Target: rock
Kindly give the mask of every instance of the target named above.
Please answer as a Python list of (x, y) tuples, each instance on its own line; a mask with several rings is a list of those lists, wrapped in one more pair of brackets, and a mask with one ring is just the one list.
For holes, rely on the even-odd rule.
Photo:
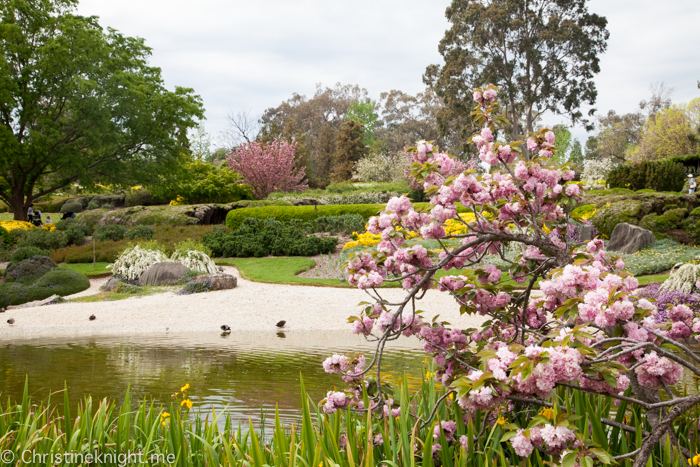
[(237, 287), (237, 278), (234, 276), (229, 274), (225, 274), (206, 274), (200, 275), (195, 277), (192, 282), (196, 282), (201, 283), (209, 281), (211, 285), (211, 290), (223, 290), (232, 289)]
[(312, 198), (298, 198), (294, 199), (289, 200), (293, 205), (297, 206), (304, 205), (322, 205), (326, 204), (324, 203)]
[(108, 292), (112, 291), (117, 287), (119, 283), (123, 282), (124, 281), (120, 278), (116, 277), (112, 276), (114, 277), (110, 277), (103, 287), (103, 290)]
[(142, 273), (139, 279), (139, 286), (152, 285), (158, 285), (170, 281), (176, 281), (181, 277), (186, 274), (188, 270), (187, 267), (180, 263), (174, 262), (163, 262), (155, 264)]
[(682, 244), (691, 245), (695, 244), (695, 240), (689, 233), (682, 229), (672, 229), (667, 232), (667, 235), (671, 238)]
[(37, 300), (14, 306), (8, 306), (7, 309), (18, 309), (42, 306), (46, 305), (61, 297), (57, 293), (42, 300)]
[(637, 226), (623, 222), (618, 224), (613, 231), (607, 246), (607, 251), (613, 251), (624, 254), (632, 254), (650, 245), (655, 244), (656, 239), (652, 232)]
[(581, 242), (587, 242), (591, 240), (592, 240), (592, 226), (587, 224), (583, 224), (583, 225), (578, 226), (577, 231), (580, 243)]

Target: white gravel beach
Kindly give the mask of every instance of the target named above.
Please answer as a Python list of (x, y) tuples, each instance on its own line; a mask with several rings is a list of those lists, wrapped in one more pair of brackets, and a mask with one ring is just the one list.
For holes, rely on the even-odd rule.
[[(278, 320), (286, 320), (284, 331), (289, 333), (315, 331), (349, 331), (348, 316), (359, 313), (358, 303), (368, 298), (364, 292), (354, 289), (255, 283), (242, 279), (235, 268), (227, 267), (225, 272), (238, 276), (238, 288), (183, 296), (170, 292), (115, 301), (84, 303), (68, 303), (10, 310), (0, 315), (0, 339), (27, 339), (45, 337), (109, 336), (178, 333), (210, 333), (219, 331), (220, 326), (226, 324), (234, 331), (273, 331)], [(420, 302), (419, 309), (424, 310), (423, 316), (428, 320), (439, 313), (441, 319), (461, 328), (475, 327), (483, 317), (460, 316), (457, 305), (448, 294), (430, 290)], [(94, 279), (89, 289), (74, 296), (94, 295), (107, 279)], [(381, 292), (389, 301), (398, 299), (406, 293), (399, 289), (386, 289)], [(12, 326), (5, 322), (13, 317), (15, 322)], [(93, 322), (88, 319), (92, 313), (97, 317)]]

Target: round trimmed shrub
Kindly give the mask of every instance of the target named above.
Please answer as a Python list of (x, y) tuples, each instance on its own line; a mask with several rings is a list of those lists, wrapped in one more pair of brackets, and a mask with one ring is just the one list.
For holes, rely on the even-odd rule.
[(84, 230), (81, 226), (75, 225), (71, 225), (65, 232), (66, 240), (68, 245), (83, 245), (86, 241), (86, 236)]
[(52, 231), (41, 229), (34, 229), (30, 231), (20, 244), (20, 246), (35, 247), (44, 250), (54, 250), (65, 247), (67, 244), (66, 233), (58, 230)]
[(37, 300), (42, 300), (55, 294), (63, 297), (86, 290), (90, 285), (88, 278), (83, 275), (67, 269), (56, 268), (46, 273), (34, 282), (30, 284), (15, 283), (9, 282), (0, 285), (0, 307), (6, 307), (10, 305), (17, 305)]
[(125, 235), (130, 239), (135, 239), (140, 238), (148, 240), (152, 240), (156, 233), (154, 227), (147, 225), (136, 225), (129, 230)]
[(48, 256), (50, 252), (36, 247), (30, 246), (28, 247), (21, 247), (14, 251), (11, 256), (11, 262), (19, 262), (39, 256)]
[(124, 239), (126, 235), (126, 229), (124, 226), (116, 224), (109, 224), (97, 228), (95, 231), (95, 239), (104, 241), (108, 240), (117, 241)]
[(2, 242), (6, 244), (6, 245), (10, 245), (13, 243), (13, 239), (10, 233), (4, 228), (0, 226), (0, 238), (2, 238)]

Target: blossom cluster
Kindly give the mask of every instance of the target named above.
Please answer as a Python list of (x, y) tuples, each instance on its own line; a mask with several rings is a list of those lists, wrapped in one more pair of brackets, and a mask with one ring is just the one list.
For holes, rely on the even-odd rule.
[[(625, 270), (625, 262), (606, 253), (602, 239), (577, 244), (569, 214), (584, 192), (573, 179), (574, 171), (553, 165), (554, 133), (545, 129), (529, 136), (523, 149), (516, 143), (498, 143), (492, 112), (497, 94), (493, 87), (474, 92), (475, 112), (486, 125), (472, 139), (481, 161), (491, 166), (489, 172), (480, 175), (471, 170), (455, 174), (455, 161), (429, 142), (422, 141), (409, 151), (414, 179), (431, 195), (429, 211), (421, 212), (404, 196), (392, 198), (380, 214), (370, 219), (366, 231), (381, 238), (374, 253), (364, 252), (350, 258), (347, 268), (349, 282), (368, 292), (377, 303), (365, 306), (360, 316), (351, 318), (353, 332), (378, 339), (381, 344), (400, 335), (416, 336), (435, 364), (435, 379), (456, 392), (455, 400), (468, 416), (479, 410), (497, 411), (500, 405), (517, 401), (549, 398), (559, 384), (620, 397), (630, 386), (654, 388), (679, 382), (684, 370), (660, 345), (666, 339), (700, 338), (700, 321), (685, 303), (672, 303), (664, 310), (668, 325), (658, 330), (656, 306), (638, 293), (639, 281)], [(518, 455), (528, 457), (536, 447), (550, 453), (580, 448), (574, 426), (557, 420), (511, 431), (511, 444)], [(408, 309), (429, 287), (451, 295), (460, 307), (460, 313), (478, 314), (488, 319), (479, 329), (450, 329), (446, 323), (428, 323)], [(355, 382), (367, 367), (364, 360), (335, 355), (324, 362), (324, 369)], [(386, 303), (373, 289), (389, 281), (399, 281), (409, 296), (392, 312)], [(503, 254), (506, 244), (519, 244), (519, 253), (506, 270), (488, 262), (487, 254)], [(420, 244), (406, 245), (406, 240), (417, 231), (423, 239), (452, 240), (439, 250), (429, 250)], [(443, 421), (432, 434), (456, 443), (452, 422)], [(347, 399), (328, 393), (329, 411), (348, 404)], [(381, 397), (370, 408), (392, 413)], [(458, 274), (435, 277), (437, 270), (466, 269)], [(468, 223), (458, 213), (458, 204), (471, 211)], [(527, 285), (524, 292), (507, 283), (509, 279)], [(460, 221), (464, 228), (456, 230), (453, 223)], [(538, 281), (539, 292), (530, 293)]]

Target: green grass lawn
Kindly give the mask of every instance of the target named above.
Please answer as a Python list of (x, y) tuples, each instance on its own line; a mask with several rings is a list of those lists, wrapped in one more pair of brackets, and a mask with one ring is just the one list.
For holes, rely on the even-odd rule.
[(262, 258), (231, 258), (215, 259), (216, 264), (234, 266), (238, 269), (242, 277), (255, 282), (308, 285), (355, 288), (346, 282), (336, 279), (330, 279), (298, 277), (296, 274), (309, 270), (315, 265), (315, 260), (303, 257), (264, 257)]
[[(300, 277), (296, 275), (310, 269), (315, 265), (314, 260), (303, 257), (265, 257), (261, 258), (223, 258), (215, 259), (216, 264), (221, 265), (236, 266), (244, 279), (265, 283), (288, 284), (355, 288), (346, 282), (336, 279), (327, 279)], [(640, 285), (647, 285), (654, 282), (662, 282), (668, 278), (669, 274), (658, 274), (638, 277)], [(440, 271), (436, 272), (436, 279), (445, 275), (458, 275), (463, 271), (457, 270), (451, 271)], [(400, 287), (399, 283), (385, 283), (384, 287)], [(515, 282), (508, 280), (508, 284), (518, 286)]]
[(89, 277), (94, 277), (105, 276), (111, 274), (111, 269), (107, 269), (107, 266), (112, 263), (102, 262), (97, 262), (94, 268), (92, 263), (73, 263), (61, 264), (59, 267), (72, 270), (78, 273), (83, 274)]

